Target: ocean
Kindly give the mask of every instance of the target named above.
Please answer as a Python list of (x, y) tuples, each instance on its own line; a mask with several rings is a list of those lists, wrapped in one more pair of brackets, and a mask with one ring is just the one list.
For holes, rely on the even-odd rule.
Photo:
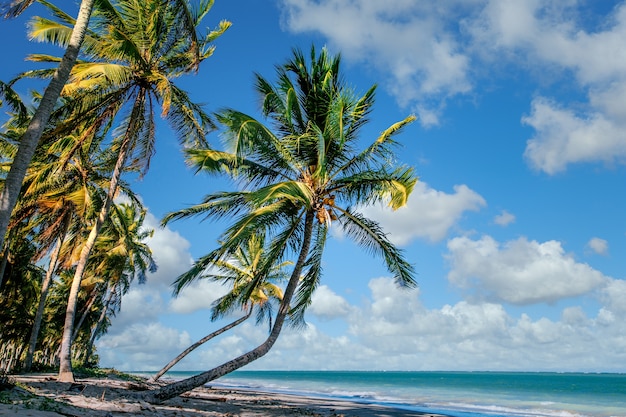
[[(417, 411), (446, 414), (455, 417), (524, 417), (626, 417), (626, 374), (592, 373), (530, 373), (508, 372), (422, 372), (338, 371), (237, 371), (208, 384), (209, 386), (276, 392), (318, 397), (345, 399), (359, 402), (386, 405)], [(183, 379), (198, 372), (170, 372), (164, 377), (174, 379)], [(150, 376), (151, 372), (132, 372), (144, 376)]]

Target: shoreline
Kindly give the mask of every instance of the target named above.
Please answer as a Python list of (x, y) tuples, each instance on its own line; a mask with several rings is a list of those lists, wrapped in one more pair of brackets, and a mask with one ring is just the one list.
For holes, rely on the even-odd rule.
[(148, 404), (135, 398), (141, 391), (158, 387), (158, 384), (149, 384), (145, 381), (129, 381), (113, 376), (102, 378), (77, 378), (75, 384), (56, 382), (56, 374), (25, 374), (9, 376), (10, 380), (18, 385), (12, 389), (0, 391), (0, 416), (47, 417), (89, 416), (104, 417), (122, 416), (171, 417), (232, 417), (236, 416), (247, 417), (273, 416), (278, 417), (314, 416), (321, 417), (446, 417), (439, 414), (414, 411), (383, 405), (346, 400), (223, 387), (200, 387), (158, 405)]

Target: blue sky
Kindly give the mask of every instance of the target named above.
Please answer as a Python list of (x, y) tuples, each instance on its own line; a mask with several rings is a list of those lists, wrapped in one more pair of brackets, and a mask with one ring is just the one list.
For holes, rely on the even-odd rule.
[[(378, 83), (377, 98), (371, 122), (363, 136), (364, 143), (395, 122), (414, 112), (419, 119), (398, 138), (404, 144), (398, 161), (414, 166), (421, 179), (405, 208), (392, 213), (379, 206), (363, 210), (379, 221), (416, 267), (419, 289), (410, 291), (396, 289), (382, 265), (335, 232), (324, 259), (324, 279), (306, 316), (307, 328), (285, 330), (272, 351), (247, 369), (523, 370), (592, 371), (626, 372), (626, 292), (625, 269), (626, 240), (625, 189), (626, 133), (626, 1), (556, 1), (452, 0), (445, 2), (403, 0), (380, 2), (331, 0), (217, 1), (205, 21), (212, 28), (223, 18), (234, 24), (217, 42), (215, 55), (205, 62), (196, 76), (183, 79), (181, 85), (210, 111), (229, 106), (258, 116), (252, 80), (255, 71), (273, 80), (274, 66), (285, 62), (294, 46), (308, 51), (312, 44), (342, 54), (344, 79), (359, 93)], [(146, 179), (134, 185), (148, 208), (156, 232), (150, 243), (160, 268), (145, 285), (131, 288), (108, 334), (97, 343), (102, 365), (125, 370), (156, 370), (191, 343), (223, 324), (210, 322), (209, 305), (224, 289), (201, 281), (172, 300), (169, 284), (197, 258), (213, 249), (223, 224), (185, 220), (158, 229), (158, 220), (166, 213), (200, 201), (204, 194), (223, 189), (226, 183), (190, 172), (171, 133), (165, 125), (159, 130), (157, 151)], [(199, 349), (175, 369), (205, 370), (255, 346), (265, 338), (268, 329), (250, 322)], [(24, 33), (26, 17), (0, 23), (4, 44), (0, 78), (5, 81), (32, 64), (22, 62), (26, 52), (41, 52), (42, 45), (27, 43)], [(219, 145), (217, 134), (208, 139)]]

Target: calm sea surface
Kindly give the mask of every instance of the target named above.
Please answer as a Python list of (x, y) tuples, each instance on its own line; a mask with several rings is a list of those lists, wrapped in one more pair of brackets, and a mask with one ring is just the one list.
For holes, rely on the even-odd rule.
[[(473, 372), (380, 372), (328, 371), (238, 371), (208, 384), (214, 386), (239, 388), (322, 397), (328, 397), (395, 406), (416, 411), (435, 412), (461, 417), (526, 416), (569, 417), (580, 416), (603, 417), (626, 417), (626, 374), (551, 373)], [(167, 374), (166, 378), (181, 379), (197, 374), (193, 372), (172, 372)], [(147, 377), (150, 372), (133, 372)]]

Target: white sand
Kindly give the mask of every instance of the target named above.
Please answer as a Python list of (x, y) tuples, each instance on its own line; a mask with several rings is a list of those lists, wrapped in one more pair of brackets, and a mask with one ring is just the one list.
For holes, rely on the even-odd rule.
[(223, 389), (199, 388), (158, 405), (154, 405), (139, 401), (134, 397), (140, 392), (151, 387), (143, 382), (130, 382), (115, 378), (98, 378), (78, 379), (76, 384), (60, 383), (56, 381), (55, 375), (47, 374), (12, 375), (11, 380), (19, 385), (9, 391), (0, 391), (0, 416), (41, 417), (79, 417), (88, 416), (103, 417), (126, 416), (177, 417), (198, 417), (202, 416), (221, 417), (256, 417), (263, 416), (288, 417), (297, 416), (354, 417), (428, 417), (433, 415), (403, 410), (346, 401), (323, 399), (253, 391)]

